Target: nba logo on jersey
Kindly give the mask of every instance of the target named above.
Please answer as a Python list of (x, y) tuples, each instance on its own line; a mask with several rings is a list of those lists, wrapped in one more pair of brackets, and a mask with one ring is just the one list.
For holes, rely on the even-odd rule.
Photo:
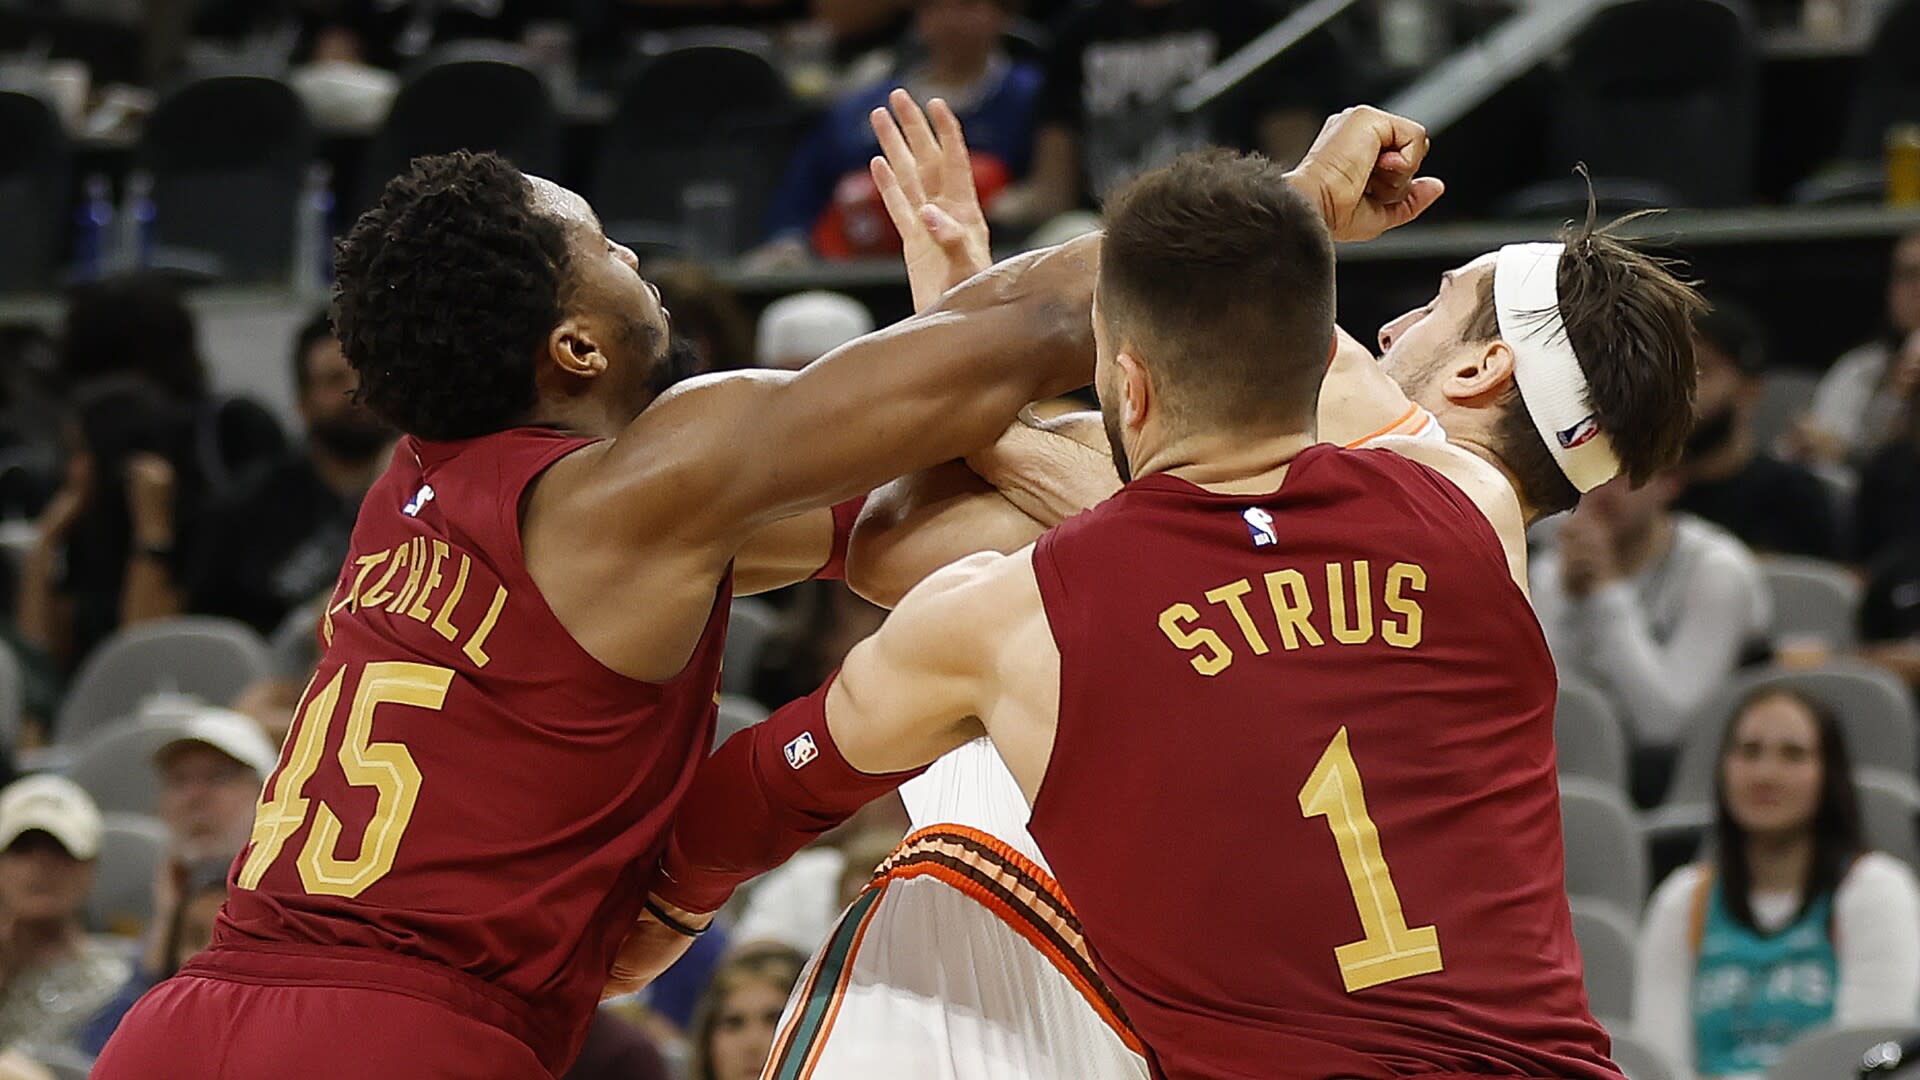
[(436, 492), (428, 485), (422, 485), (410, 501), (403, 507), (403, 514), (410, 517), (416, 517), (426, 504), (434, 499)]
[(1247, 524), (1253, 545), (1257, 548), (1277, 544), (1277, 536), (1274, 526), (1274, 519), (1270, 512), (1258, 507), (1253, 507), (1243, 511), (1243, 518)]
[(818, 756), (818, 750), (811, 732), (804, 732), (788, 743), (784, 749), (785, 756), (791, 768), (798, 769), (809, 763)]
[(1557, 439), (1561, 448), (1570, 450), (1582, 446), (1601, 433), (1595, 416), (1589, 415), (1571, 427), (1557, 433)]

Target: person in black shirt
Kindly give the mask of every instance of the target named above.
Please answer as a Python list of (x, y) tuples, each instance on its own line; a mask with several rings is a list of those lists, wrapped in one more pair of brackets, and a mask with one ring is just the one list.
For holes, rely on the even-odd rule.
[(1173, 94), (1278, 22), (1292, 5), (1284, 0), (1095, 0), (1063, 17), (1048, 57), (1030, 179), (1007, 189), (995, 202), (994, 218), (1010, 225), (1034, 225), (1104, 194), (1126, 181), (1189, 150), (1217, 144), (1259, 148), (1281, 164), (1292, 164), (1308, 149), (1326, 112), (1342, 104), (1344, 65), (1334, 38), (1322, 32), (1290, 51), (1233, 98), (1198, 117), (1181, 117), (1173, 107)]
[(379, 473), (394, 433), (351, 397), (356, 381), (323, 314), (305, 326), (298, 335), (293, 364), (299, 409), (307, 430), (306, 446), (270, 464), (209, 507), (188, 577), (190, 611), (238, 618), (269, 634), (291, 610), (329, 589), (345, 557), (361, 497)]
[(1836, 559), (1842, 555), (1834, 500), (1825, 484), (1806, 469), (1774, 457), (1757, 446), (1752, 424), (1764, 387), (1765, 366), (1764, 345), (1755, 323), (1744, 313), (1726, 302), (1716, 302), (1714, 310), (1695, 319), (1695, 351), (1698, 365), (1696, 426), (1689, 440), (1683, 468), (1689, 480), (1674, 508), (1705, 518), (1735, 534), (1758, 553), (1787, 554)]

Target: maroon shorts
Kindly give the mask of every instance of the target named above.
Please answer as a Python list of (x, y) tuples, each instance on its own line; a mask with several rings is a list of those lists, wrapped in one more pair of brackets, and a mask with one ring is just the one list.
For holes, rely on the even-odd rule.
[(261, 985), (205, 976), (181, 975), (148, 992), (125, 1018), (90, 1073), (95, 1080), (365, 1080), (551, 1080), (552, 1075), (525, 1043), (501, 1028), (462, 1014), (445, 1004), (389, 990), (331, 986)]

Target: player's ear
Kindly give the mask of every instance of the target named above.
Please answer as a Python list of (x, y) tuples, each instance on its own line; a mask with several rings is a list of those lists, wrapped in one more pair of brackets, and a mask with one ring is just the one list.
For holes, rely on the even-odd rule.
[(1152, 383), (1145, 366), (1129, 351), (1124, 348), (1116, 354), (1115, 362), (1120, 384), (1120, 416), (1124, 427), (1135, 429), (1145, 425), (1154, 403)]
[(1508, 344), (1496, 338), (1479, 348), (1463, 351), (1443, 383), (1442, 391), (1451, 403), (1473, 404), (1504, 394), (1513, 383), (1514, 353)]
[(561, 321), (550, 333), (546, 343), (547, 359), (563, 373), (582, 378), (594, 378), (605, 372), (608, 365), (608, 355), (600, 348), (597, 332), (585, 321), (576, 316), (569, 316)]

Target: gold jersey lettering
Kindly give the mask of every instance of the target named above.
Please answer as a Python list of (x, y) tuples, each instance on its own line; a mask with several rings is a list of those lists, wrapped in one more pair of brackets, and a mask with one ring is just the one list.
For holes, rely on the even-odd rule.
[(484, 648), (485, 643), (493, 630), (499, 616), (508, 598), (508, 590), (503, 586), (498, 586), (489, 609), (472, 636), (462, 647), (464, 653), (479, 667), (483, 668), (489, 663), (491, 658)]
[(1349, 622), (1348, 594), (1343, 566), (1338, 561), (1327, 564), (1326, 573), (1331, 631), (1335, 640), (1342, 644), (1351, 645), (1363, 644), (1372, 638), (1374, 630), (1372, 611), (1371, 577), (1369, 564), (1365, 561), (1352, 563), (1352, 622)]
[(471, 563), (469, 555), (462, 553), (459, 567), (453, 587), (434, 616), (430, 625), (444, 640), (451, 642), (458, 636), (459, 630), (448, 618), (450, 613), (462, 599), (468, 578)]
[(1204, 626), (1194, 630), (1187, 630), (1182, 624), (1197, 622), (1200, 614), (1191, 604), (1177, 603), (1164, 610), (1159, 616), (1158, 625), (1169, 641), (1182, 651), (1205, 649), (1207, 655), (1196, 655), (1189, 658), (1190, 665), (1202, 676), (1212, 677), (1230, 667), (1234, 654), (1217, 632)]
[(425, 571), (427, 548), (426, 537), (415, 537), (407, 544), (409, 567), (405, 585), (386, 609), (390, 614), (403, 612), (418, 590)]
[(1390, 619), (1382, 619), (1381, 634), (1384, 641), (1391, 646), (1404, 649), (1410, 649), (1420, 645), (1423, 626), (1423, 612), (1419, 603), (1405, 594), (1409, 592), (1424, 592), (1427, 585), (1427, 573), (1422, 566), (1397, 561), (1389, 569), (1386, 576), (1384, 603), (1387, 609), (1401, 617), (1400, 623)]
[(1269, 572), (1263, 577), (1278, 622), (1283, 648), (1289, 651), (1298, 650), (1303, 639), (1309, 646), (1318, 647), (1324, 644), (1324, 640), (1309, 621), (1313, 607), (1304, 576), (1298, 570), (1288, 568)]
[(417, 622), (426, 623), (433, 616), (426, 605), (427, 600), (442, 581), (441, 564), (451, 551), (444, 540), (434, 539), (430, 541), (432, 549), (431, 561), (420, 589), (412, 604), (406, 610), (406, 614)]
[(360, 598), (359, 606), (365, 608), (374, 608), (391, 601), (393, 593), (386, 591), (397, 573), (406, 566), (410, 543), (403, 543), (392, 550), (391, 558), (387, 564), (387, 569), (378, 582), (366, 591)]
[(1250, 581), (1245, 578), (1209, 591), (1204, 595), (1211, 604), (1226, 604), (1254, 655), (1267, 655), (1270, 650), (1246, 605), (1243, 598), (1252, 588)]

